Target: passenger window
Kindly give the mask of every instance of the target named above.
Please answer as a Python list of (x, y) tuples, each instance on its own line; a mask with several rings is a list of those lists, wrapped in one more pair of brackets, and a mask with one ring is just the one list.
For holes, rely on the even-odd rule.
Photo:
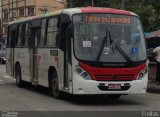
[(16, 32), (15, 37), (14, 45), (17, 46), (18, 40), (19, 27), (18, 25), (17, 28), (15, 32)]
[(48, 22), (47, 32), (47, 36), (46, 45), (47, 46), (55, 47), (58, 46), (59, 37), (58, 22), (58, 18), (50, 18)]
[(17, 46), (24, 46), (25, 42), (25, 26), (27, 25), (24, 24), (22, 25), (20, 25), (19, 28), (18, 35), (18, 39)]
[(27, 23), (25, 29), (25, 46), (28, 47), (30, 35), (31, 33), (31, 28), (29, 23)]
[(19, 26), (18, 36), (17, 45), (16, 43), (17, 46), (21, 46), (21, 42), (22, 34), (22, 25)]
[(12, 35), (11, 37), (12, 33), (11, 35), (12, 30), (11, 32), (11, 27), (9, 25), (8, 29), (7, 42), (7, 47), (10, 47), (11, 43), (11, 39)]
[(22, 35), (21, 40), (22, 38), (21, 46), (24, 46), (25, 44), (25, 34), (26, 24), (23, 24), (21, 33)]
[(41, 34), (40, 41), (40, 45), (41, 47), (44, 46), (45, 35), (46, 25), (46, 20), (45, 18), (42, 22), (41, 29)]

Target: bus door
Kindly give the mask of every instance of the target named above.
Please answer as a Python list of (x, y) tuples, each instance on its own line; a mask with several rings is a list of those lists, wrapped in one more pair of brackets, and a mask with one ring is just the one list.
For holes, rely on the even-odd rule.
[[(69, 62), (69, 55), (68, 52), (70, 51), (68, 50), (68, 45), (70, 44), (68, 43), (67, 36), (65, 35), (64, 44), (66, 44), (64, 45), (64, 88), (68, 88), (69, 83), (68, 83), (69, 82), (69, 78), (68, 77), (69, 77), (69, 63), (68, 62)], [(68, 32), (65, 30), (65, 32)], [(66, 34), (66, 33), (65, 33)]]
[[(40, 34), (40, 25), (39, 23), (41, 22), (37, 21), (39, 22), (34, 22), (34, 24), (33, 26), (33, 23), (32, 24), (31, 32), (32, 32), (31, 36), (31, 40), (30, 43), (32, 47), (30, 49), (30, 64), (31, 72), (30, 70), (31, 74), (31, 81), (33, 85), (37, 85), (38, 81), (38, 58), (39, 60), (38, 53), (38, 48), (37, 50), (38, 46), (38, 43), (40, 39), (39, 40)], [(34, 25), (37, 25), (35, 27)]]
[(63, 79), (64, 83), (64, 87), (65, 91), (66, 89), (70, 90), (69, 88), (70, 84), (69, 83), (71, 82), (69, 82), (71, 79), (71, 70), (72, 72), (71, 67), (71, 40), (69, 35), (71, 30), (69, 30), (69, 23), (65, 21), (67, 21), (67, 18), (63, 18), (65, 19), (64, 23), (62, 20), (61, 25), (61, 40), (62, 44), (61, 42), (62, 49), (64, 53), (64, 65), (63, 63), (64, 67), (63, 66), (64, 74), (64, 81)]

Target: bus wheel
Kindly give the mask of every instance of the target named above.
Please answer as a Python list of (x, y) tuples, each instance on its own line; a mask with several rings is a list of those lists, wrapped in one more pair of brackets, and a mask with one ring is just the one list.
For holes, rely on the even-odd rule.
[(18, 87), (22, 87), (23, 86), (23, 82), (21, 78), (21, 69), (19, 65), (16, 67), (16, 77), (15, 75), (16, 79), (16, 83)]
[(108, 97), (110, 99), (114, 99), (112, 100), (116, 99), (119, 99), (121, 95), (119, 94), (109, 94)]
[(61, 91), (59, 91), (59, 87), (57, 74), (55, 72), (52, 74), (51, 83), (51, 88), (50, 86), (51, 90), (51, 94), (54, 96), (52, 97), (59, 98), (61, 97)]

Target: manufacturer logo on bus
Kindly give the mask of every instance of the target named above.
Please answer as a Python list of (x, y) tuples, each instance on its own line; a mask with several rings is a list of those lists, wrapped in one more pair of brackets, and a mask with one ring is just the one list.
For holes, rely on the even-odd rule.
[(113, 75), (113, 78), (116, 79), (119, 77), (117, 75)]
[(114, 67), (121, 67), (126, 65), (124, 64), (103, 64), (103, 66), (107, 66)]

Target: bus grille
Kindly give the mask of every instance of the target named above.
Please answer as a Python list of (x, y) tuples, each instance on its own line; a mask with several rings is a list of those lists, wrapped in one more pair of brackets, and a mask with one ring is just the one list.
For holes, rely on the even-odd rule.
[(136, 80), (136, 78), (134, 74), (128, 74), (124, 75), (96, 75), (94, 76), (96, 81), (129, 81)]

